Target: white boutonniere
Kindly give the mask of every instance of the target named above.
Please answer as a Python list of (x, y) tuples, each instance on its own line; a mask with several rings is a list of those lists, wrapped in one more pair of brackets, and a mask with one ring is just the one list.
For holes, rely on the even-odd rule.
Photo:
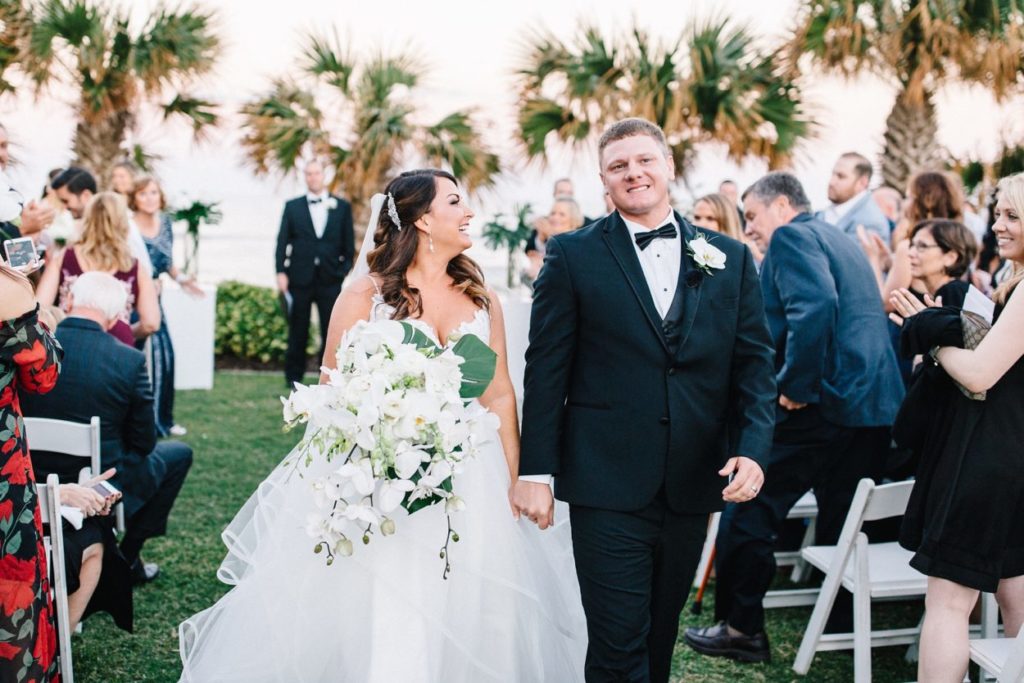
[(700, 235), (687, 243), (687, 249), (694, 262), (700, 270), (709, 275), (713, 275), (712, 270), (721, 270), (725, 268), (726, 259), (726, 255), (716, 247), (712, 245), (704, 235)]
[(338, 205), (337, 200), (333, 197), (328, 197), (326, 203), (328, 210), (332, 210), (337, 209)]

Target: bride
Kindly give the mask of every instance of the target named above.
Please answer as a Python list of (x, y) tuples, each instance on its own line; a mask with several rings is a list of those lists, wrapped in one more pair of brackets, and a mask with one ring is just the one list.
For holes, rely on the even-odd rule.
[(229, 549), (217, 577), (234, 587), (213, 606), (185, 621), (179, 629), (184, 682), (262, 681), (382, 683), (516, 681), (582, 682), (586, 635), (567, 524), (542, 532), (525, 519), (518, 520), (507, 499), (518, 468), (519, 442), (515, 397), (507, 369), (503, 319), (497, 296), (485, 287), (479, 267), (463, 253), (472, 243), (466, 231), (472, 216), (452, 175), (438, 170), (418, 170), (401, 174), (386, 189), (396, 211), (381, 210), (385, 195), (378, 195), (360, 259), (331, 316), (324, 366), (335, 368), (335, 352), (345, 332), (360, 320), (393, 319), (410, 322), (443, 347), (455, 336), (474, 333), (498, 354), (496, 376), (479, 402), (500, 418), (500, 429), (474, 460), (467, 462), (457, 484), (467, 507), (457, 518), (460, 541), (449, 548), (452, 571), (444, 581), (437, 540), (448, 528), (443, 505), (435, 505), (398, 520), (398, 534), (375, 540), (327, 566), (303, 528), (314, 506), (309, 484), (330, 468), (322, 462), (297, 469), (280, 465), (261, 484), (222, 535)]

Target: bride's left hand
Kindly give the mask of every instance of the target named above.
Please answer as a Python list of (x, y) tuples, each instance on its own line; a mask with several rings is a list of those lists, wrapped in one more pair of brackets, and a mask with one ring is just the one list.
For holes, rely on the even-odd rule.
[(890, 301), (896, 310), (888, 316), (895, 324), (902, 326), (904, 321), (908, 318), (930, 307), (937, 307), (941, 306), (941, 297), (934, 301), (928, 293), (924, 297), (924, 303), (905, 288), (901, 288), (893, 291), (890, 296)]

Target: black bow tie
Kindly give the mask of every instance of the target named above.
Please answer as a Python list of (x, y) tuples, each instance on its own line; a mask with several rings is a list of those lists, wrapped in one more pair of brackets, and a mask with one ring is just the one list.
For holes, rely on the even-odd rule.
[(657, 229), (639, 233), (635, 235), (635, 240), (638, 247), (643, 251), (653, 241), (660, 238), (671, 239), (677, 238), (677, 230), (675, 225), (670, 223), (664, 225)]
[(311, 205), (315, 205), (320, 203), (324, 200), (323, 199), (318, 197), (319, 198), (308, 198), (308, 203)]

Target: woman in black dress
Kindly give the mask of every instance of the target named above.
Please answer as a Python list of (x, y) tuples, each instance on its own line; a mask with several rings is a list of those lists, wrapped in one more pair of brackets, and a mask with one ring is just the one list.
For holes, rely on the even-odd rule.
[(985, 400), (975, 400), (958, 391), (951, 403), (947, 438), (924, 457), (905, 520), (900, 543), (916, 552), (910, 564), (929, 576), (918, 675), (919, 681), (960, 683), (969, 660), (968, 619), (980, 591), (995, 592), (1002, 611), (1006, 634), (1014, 637), (1024, 621), (1024, 447), (1024, 297), (1024, 251), (1024, 173), (1001, 180), (995, 227), (1001, 256), (1015, 262), (1015, 273), (993, 296), (997, 304), (993, 326), (975, 350), (964, 349), (959, 313), (949, 308), (926, 308), (906, 289), (892, 295), (898, 323), (905, 319), (903, 337), (919, 350), (933, 350), (933, 360), (968, 393), (986, 392)]

